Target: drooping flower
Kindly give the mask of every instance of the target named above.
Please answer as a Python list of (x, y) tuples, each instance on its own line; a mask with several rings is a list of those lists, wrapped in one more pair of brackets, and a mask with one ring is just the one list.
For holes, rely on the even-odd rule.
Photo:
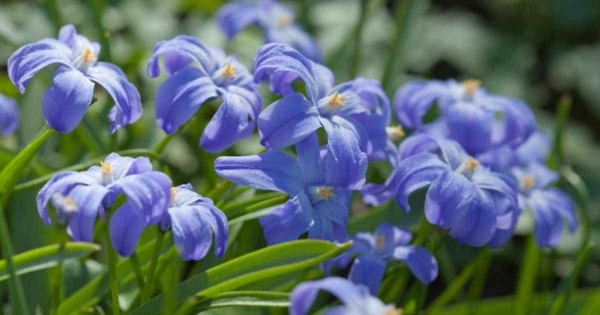
[(560, 189), (550, 186), (559, 179), (559, 174), (551, 170), (544, 165), (539, 163), (532, 163), (524, 167), (516, 167), (511, 170), (518, 183), (519, 193), (519, 207), (524, 211), (528, 209), (532, 211), (534, 218), (534, 234), (536, 242), (540, 247), (554, 247), (560, 242), (563, 232), (563, 222), (567, 222), (571, 233), (575, 232), (578, 226), (577, 219), (574, 212), (573, 203), (569, 196)]
[(320, 290), (330, 293), (341, 301), (344, 305), (331, 307), (322, 314), (326, 315), (343, 314), (350, 315), (379, 315), (383, 314), (390, 315), (398, 315), (403, 314), (401, 310), (395, 308), (395, 306), (390, 304), (386, 305), (375, 296), (371, 295), (368, 288), (362, 285), (357, 285), (346, 279), (338, 277), (329, 277), (324, 279), (301, 283), (295, 287), (291, 294), (289, 311), (290, 315), (304, 315), (308, 314)]
[(262, 101), (252, 80), (252, 74), (233, 56), (226, 56), (223, 51), (216, 47), (208, 47), (194, 37), (180, 35), (172, 39), (158, 43), (155, 47), (151, 58), (148, 63), (147, 72), (150, 77), (156, 77), (160, 75), (159, 56), (164, 55), (164, 62), (165, 70), (170, 76), (158, 89), (156, 97), (156, 117), (158, 125), (168, 134), (173, 134), (194, 115), (203, 103), (213, 99), (220, 98), (223, 102), (203, 132), (199, 145), (211, 153), (218, 153), (232, 146), (236, 141), (250, 137), (254, 129), (256, 119), (262, 108)]
[(383, 278), (388, 260), (402, 260), (417, 278), (423, 283), (428, 284), (437, 278), (438, 272), (438, 265), (436, 260), (427, 249), (421, 246), (413, 246), (409, 245), (413, 235), (410, 231), (393, 226), (384, 222), (376, 229), (375, 233), (362, 232), (353, 237), (353, 244), (348, 253), (349, 255), (356, 253), (358, 255), (352, 266), (348, 277), (353, 283), (360, 284), (367, 286), (372, 295), (377, 295)]
[(288, 45), (299, 51), (305, 56), (310, 59), (317, 62), (321, 62), (323, 58), (315, 40), (300, 27), (294, 23), (294, 12), (290, 7), (280, 4), (273, 0), (258, 0), (254, 2), (248, 1), (239, 1), (226, 4), (221, 8), (217, 14), (217, 20), (219, 27), (229, 40), (233, 39), (237, 34), (247, 27), (253, 24), (257, 24), (263, 31), (265, 38), (265, 43), (283, 43)]
[(366, 155), (358, 151), (355, 141), (344, 138), (345, 133), (338, 131), (331, 134), (337, 139), (329, 144), (326, 153), (321, 155), (316, 134), (308, 136), (296, 146), (297, 158), (279, 151), (268, 151), (259, 155), (240, 157), (219, 157), (215, 162), (215, 169), (218, 175), (237, 184), (259, 189), (285, 192), (291, 197), (283, 206), (277, 208), (267, 215), (259, 219), (264, 231), (265, 238), (270, 245), (294, 240), (307, 231), (309, 238), (333, 241), (345, 235), (345, 227), (349, 213), (348, 209), (352, 190), (360, 188), (364, 183), (367, 164)]
[[(103, 219), (105, 210), (114, 211), (110, 224), (111, 240), (116, 251), (123, 256), (129, 256), (134, 252), (139, 236), (135, 237), (137, 225), (131, 223), (139, 220), (148, 225), (157, 224), (164, 216), (170, 201), (171, 181), (168, 176), (160, 172), (152, 171), (152, 165), (147, 158), (138, 158), (122, 157), (115, 153), (111, 153), (99, 166), (93, 166), (86, 171), (78, 172), (73, 171), (60, 173), (53, 176), (38, 193), (37, 200), (38, 211), (44, 223), (48, 225), (51, 223), (48, 212), (48, 204), (51, 200), (58, 211), (58, 218), (68, 218), (62, 222), (68, 224), (67, 232), (76, 241), (91, 242), (96, 218), (100, 215)], [(117, 209), (112, 209), (118, 195), (126, 195), (127, 201)], [(132, 229), (122, 229), (124, 225)]]
[[(524, 142), (536, 129), (535, 117), (529, 108), (524, 102), (490, 93), (480, 86), (480, 82), (475, 80), (467, 80), (462, 83), (451, 80), (445, 81), (433, 80), (425, 82), (411, 82), (404, 85), (396, 92), (394, 103), (398, 121), (409, 128), (444, 136), (459, 142), (466, 152), (474, 156), (497, 146), (507, 145), (513, 148)], [(441, 117), (434, 123), (427, 123), (423, 121), (425, 115), (435, 103)]]
[(19, 126), (19, 111), (18, 106), (15, 100), (0, 94), (0, 124), (1, 136), (7, 136), (13, 133)]
[(113, 123), (110, 127), (111, 134), (123, 126), (136, 122), (141, 117), (142, 111), (140, 96), (135, 86), (128, 81), (123, 71), (113, 64), (105, 62), (98, 62), (97, 57), (100, 51), (100, 45), (77, 33), (73, 25), (66, 25), (60, 29), (58, 39), (43, 39), (37, 42), (23, 46), (14, 53), (8, 60), (8, 74), (11, 80), (18, 88), (20, 92), (24, 93), (28, 82), (39, 70), (51, 64), (58, 64), (59, 68), (54, 75), (53, 84), (44, 94), (42, 102), (42, 108), (45, 119), (49, 126), (62, 133), (68, 133), (74, 130), (82, 120), (93, 98), (94, 82), (100, 84), (115, 101), (115, 105), (111, 110), (108, 117)]
[(489, 171), (476, 160), (469, 156), (456, 141), (429, 136), (425, 134), (418, 134), (408, 138), (401, 144), (399, 152), (399, 162), (384, 185), (368, 184), (360, 191), (365, 195), (364, 200), (376, 205), (395, 197), (398, 204), (406, 211), (410, 210), (408, 199), (411, 193), (429, 185), (425, 202), (425, 214), (429, 222), (445, 229), (450, 229), (450, 235), (461, 241), (473, 246), (481, 246), (490, 241), (497, 229), (509, 229), (504, 220), (499, 220), (517, 208), (517, 198), (514, 184), (511, 179), (501, 174)]
[(212, 234), (214, 234), (215, 240), (215, 256), (220, 257), (224, 254), (227, 248), (228, 236), (228, 230), (227, 219), (223, 212), (216, 207), (211, 199), (203, 197), (195, 192), (190, 184), (186, 184), (171, 188), (172, 200), (169, 209), (159, 224), (159, 228), (164, 231), (172, 229), (174, 242), (184, 260), (199, 260), (205, 257), (212, 244)]
[[(260, 47), (255, 56), (254, 63), (255, 72), (254, 79), (256, 83), (266, 76), (270, 77), (271, 91), (285, 96), (268, 107), (258, 117), (258, 127), (261, 138), (261, 144), (270, 149), (280, 149), (298, 142), (322, 126), (324, 127), (331, 141), (332, 133), (342, 131), (348, 137), (357, 137), (361, 150), (369, 155), (386, 149), (387, 143), (386, 127), (389, 123), (390, 117), (389, 102), (378, 81), (361, 78), (335, 86), (333, 75), (325, 66), (312, 62), (291, 47), (281, 44), (268, 44)], [(307, 97), (293, 90), (290, 83), (299, 78), (306, 84)]]

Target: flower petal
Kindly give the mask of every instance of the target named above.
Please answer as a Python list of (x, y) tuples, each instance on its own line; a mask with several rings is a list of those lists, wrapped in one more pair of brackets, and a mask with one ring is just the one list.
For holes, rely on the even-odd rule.
[(28, 81), (40, 70), (48, 65), (56, 63), (67, 68), (73, 69), (72, 62), (73, 58), (73, 54), (70, 48), (60, 41), (53, 39), (44, 39), (35, 43), (29, 44), (22, 47), (12, 54), (7, 63), (9, 78), (18, 88), (21, 93), (24, 93)]
[(200, 260), (205, 257), (212, 244), (212, 237), (210, 228), (208, 222), (205, 221), (204, 217), (200, 215), (199, 211), (203, 206), (197, 205), (195, 206), (189, 206), (170, 208), (169, 212), (172, 222), (172, 229), (174, 242), (183, 260)]
[(228, 40), (233, 39), (238, 33), (251, 24), (255, 23), (259, 18), (259, 13), (258, 6), (254, 3), (239, 1), (241, 2), (234, 2), (223, 5), (219, 10), (216, 17), (218, 26), (226, 36)]
[(196, 62), (200, 66), (202, 71), (207, 75), (216, 69), (218, 65), (214, 62), (209, 49), (204, 44), (194, 37), (184, 35), (180, 35), (168, 40), (159, 42), (155, 45), (152, 56), (148, 63), (147, 72), (148, 76), (153, 78), (160, 75), (159, 57), (164, 54), (177, 55)]
[(409, 82), (397, 90), (393, 102), (397, 119), (403, 126), (413, 129), (419, 130), (423, 128), (423, 117), (433, 105), (435, 100), (443, 99), (447, 99), (452, 97), (446, 82), (435, 80), (425, 82)]
[(478, 195), (473, 200), (471, 209), (468, 210), (461, 221), (454, 225), (450, 231), (450, 235), (456, 238), (456, 239), (469, 245), (477, 247), (485, 245), (495, 234), (497, 223), (497, 217), (494, 202), (490, 194), (482, 190), (478, 189), (477, 191)]
[(392, 247), (403, 246), (409, 244), (412, 239), (412, 233), (410, 230), (392, 225), (386, 222), (382, 222), (377, 228), (374, 234), (378, 236), (383, 236), (387, 246), (388, 242)]
[[(478, 188), (493, 192), (498, 193), (506, 197), (510, 203), (510, 207), (504, 207), (504, 210), (510, 210), (518, 207), (516, 184), (513, 179), (499, 173), (492, 172), (482, 169), (478, 170), (472, 175), (472, 181)], [(506, 212), (499, 213), (497, 214), (505, 214)]]
[(434, 256), (424, 247), (405, 246), (399, 247), (394, 251), (393, 258), (404, 262), (419, 281), (426, 284), (433, 282), (438, 277), (438, 263)]
[(531, 195), (531, 197), (527, 199), (527, 203), (534, 215), (534, 234), (537, 245), (541, 247), (554, 247), (560, 242), (563, 232), (563, 220), (560, 214), (555, 209), (551, 203), (551, 200), (546, 199), (544, 194), (536, 193)]
[(94, 88), (94, 84), (79, 71), (66, 68), (60, 68), (57, 72), (53, 79), (53, 86), (46, 91), (43, 97), (42, 104), (42, 108), (45, 119), (49, 126), (62, 133), (68, 133), (74, 130), (79, 124), (83, 118), (92, 100)]
[(265, 237), (269, 245), (279, 244), (280, 243), (296, 240), (304, 233), (308, 231), (314, 223), (313, 211), (307, 196), (303, 192), (289, 200), (282, 206), (275, 209), (266, 216), (259, 218), (259, 222), (263, 228)]
[(345, 304), (349, 304), (360, 303), (369, 295), (367, 287), (352, 285), (351, 282), (345, 279), (337, 277), (329, 277), (324, 279), (302, 283), (295, 287), (291, 293), (290, 300), (291, 305), (289, 309), (290, 315), (306, 315), (310, 309), (316, 298), (319, 291), (323, 290), (334, 295)]
[(450, 138), (458, 142), (469, 154), (474, 155), (485, 151), (490, 147), (491, 143), (492, 125), (494, 121), (493, 113), (489, 112), (470, 104), (464, 104), (458, 103), (447, 110), (444, 116), (450, 133)]
[(161, 172), (153, 171), (136, 175), (126, 176), (116, 181), (107, 187), (112, 193), (126, 195), (129, 210), (134, 211), (140, 218), (144, 219), (145, 224), (150, 225), (157, 224), (165, 214), (171, 199), (171, 189), (172, 185), (169, 177)]
[[(254, 60), (254, 66), (255, 72), (254, 77), (254, 81), (258, 83), (263, 77), (273, 75), (274, 73), (287, 72), (293, 73), (302, 79), (306, 85), (306, 89), (309, 99), (314, 103), (326, 95), (331, 90), (333, 77), (328, 69), (311, 61), (294, 49), (287, 45), (283, 44), (272, 43), (264, 45), (257, 50)], [(282, 82), (284, 86), (289, 86), (289, 77), (285, 76), (286, 80)], [(275, 83), (271, 84), (277, 87), (282, 85)], [(280, 90), (285, 89), (282, 87), (275, 90)]]
[(112, 214), (110, 222), (110, 234), (112, 246), (119, 255), (123, 257), (128, 257), (134, 253), (143, 230), (146, 226), (144, 218), (138, 215), (139, 211), (133, 209), (134, 205), (132, 202), (127, 202)]
[(473, 199), (476, 194), (474, 185), (465, 177), (457, 173), (450, 171), (445, 171), (433, 182), (427, 192), (425, 204), (425, 214), (429, 222), (445, 229), (447, 229), (455, 225), (458, 221), (462, 219), (466, 212), (471, 208)]
[(83, 242), (92, 242), (94, 227), (100, 209), (104, 198), (107, 194), (108, 190), (100, 186), (88, 186), (80, 185), (75, 187), (70, 191), (69, 196), (75, 203), (78, 209), (76, 213), (70, 221), (68, 226), (67, 231), (73, 240)]
[(318, 109), (300, 93), (296, 93), (287, 95), (269, 106), (259, 115), (258, 122), (258, 128), (261, 138), (261, 144), (270, 149), (280, 149), (297, 143), (316, 130), (321, 127)]
[(222, 97), (223, 102), (203, 132), (200, 142), (200, 146), (210, 153), (219, 153), (230, 147), (238, 140), (248, 138), (253, 131), (257, 114), (256, 108), (261, 106), (262, 102), (258, 93), (251, 93), (243, 89), (230, 87)]
[(549, 201), (549, 202), (556, 212), (560, 214), (562, 218), (568, 222), (569, 229), (572, 234), (578, 228), (578, 224), (573, 205), (573, 202), (569, 196), (561, 190), (556, 188), (549, 188), (543, 192), (545, 199)]
[(324, 159), (325, 184), (338, 187), (343, 187), (352, 190), (360, 189), (364, 185), (368, 160), (365, 153), (361, 152), (358, 140), (353, 132), (341, 126), (335, 122), (325, 119), (320, 120), (328, 135), (327, 153)]
[(218, 96), (218, 89), (214, 84), (210, 78), (205, 76), (198, 68), (192, 67), (187, 67), (168, 78), (157, 90), (155, 112), (156, 110), (156, 119), (158, 126), (168, 134), (172, 134), (177, 131), (179, 127), (189, 120), (197, 111), (204, 102), (210, 99)]
[(0, 94), (0, 124), (1, 136), (7, 136), (14, 132), (18, 127), (20, 118), (18, 106), (15, 100)]
[(305, 183), (302, 169), (297, 160), (292, 156), (285, 153), (274, 151), (269, 151), (259, 155), (239, 157), (221, 157), (217, 158), (214, 164), (218, 175), (239, 185), (248, 186), (257, 189), (277, 191), (281, 191), (293, 196), (303, 189)]
[(428, 153), (422, 153), (410, 157), (400, 162), (397, 167), (398, 177), (398, 186), (396, 196), (396, 200), (399, 206), (407, 212), (410, 211), (408, 200), (411, 193), (430, 184), (441, 174), (448, 169), (447, 165), (442, 162), (436, 155)]
[(305, 178), (307, 183), (313, 183), (317, 181), (320, 169), (320, 149), (316, 132), (314, 132), (296, 144), (296, 154), (304, 173)]
[(356, 284), (365, 285), (369, 290), (371, 295), (377, 296), (385, 273), (387, 262), (379, 258), (367, 256), (358, 256), (355, 260), (350, 270), (348, 277), (349, 280)]
[(336, 222), (341, 225), (345, 226), (349, 215), (350, 198), (352, 197), (352, 191), (342, 188), (337, 187), (331, 190), (334, 196), (328, 198), (328, 200), (323, 200), (312, 203), (313, 208), (318, 212), (323, 214), (323, 216), (329, 220)]
[(141, 116), (143, 112), (140, 95), (135, 86), (128, 81), (121, 69), (112, 64), (104, 62), (98, 62), (95, 66), (90, 68), (87, 74), (91, 80), (101, 85), (109, 94), (114, 99), (115, 105), (109, 118), (113, 123), (110, 127), (110, 132), (113, 133), (118, 129), (126, 125), (136, 122)]
[(323, 62), (323, 56), (315, 40), (299, 26), (294, 24), (290, 24), (282, 27), (273, 27), (266, 30), (265, 37), (267, 42), (278, 43), (284, 43), (299, 51), (301, 53), (307, 58), (315, 62)]

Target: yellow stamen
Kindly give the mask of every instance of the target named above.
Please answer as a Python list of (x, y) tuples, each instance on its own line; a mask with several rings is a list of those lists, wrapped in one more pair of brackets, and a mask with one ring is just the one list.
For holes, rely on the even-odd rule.
[(232, 64), (228, 62), (226, 65), (224, 70), (223, 71), (223, 76), (228, 77), (233, 77), (236, 75), (235, 68), (235, 67), (231, 65)]
[(386, 127), (386, 131), (388, 135), (389, 138), (393, 140), (397, 140), (403, 138), (405, 135), (405, 131), (404, 133), (403, 128), (399, 123), (397, 126), (393, 127)]
[(381, 249), (382, 248), (384, 247), (385, 243), (385, 237), (383, 235), (379, 235), (381, 236), (378, 236), (377, 241), (377, 247)]
[(319, 193), (323, 199), (325, 199), (327, 202), (330, 197), (335, 197), (335, 195), (332, 191), (333, 187), (322, 187), (320, 188), (319, 189)]
[(75, 201), (69, 197), (64, 197), (63, 200), (65, 206), (68, 207), (77, 207), (77, 205)]
[(176, 189), (177, 188), (173, 187), (171, 189), (171, 202), (173, 202), (177, 194)]
[(472, 157), (468, 157), (470, 158), (465, 162), (465, 166), (469, 171), (474, 172), (479, 165), (480, 163)]
[(534, 177), (530, 175), (529, 175), (525, 177), (523, 181), (523, 187), (525, 190), (529, 190), (530, 189), (534, 186), (535, 182)]
[(399, 308), (395, 308), (395, 305), (391, 305), (393, 306), (389, 309), (385, 310), (383, 314), (381, 315), (401, 315), (403, 314), (403, 310)]
[(101, 162), (100, 162), (102, 170), (102, 173), (106, 175), (107, 174), (109, 174), (112, 170), (112, 168), (110, 162), (105, 162), (107, 163)]
[(292, 18), (291, 17), (286, 15), (287, 16), (284, 16), (280, 17), (277, 23), (277, 26), (285, 26), (291, 24), (292, 20)]
[(344, 106), (343, 101), (345, 100), (346, 96), (341, 95), (336, 91), (329, 102), (330, 107), (331, 106), (335, 106), (340, 107)]
[(481, 86), (481, 82), (479, 80), (469, 79), (462, 82), (465, 88), (465, 92), (467, 96), (471, 96), (475, 91), (476, 90)]
[(92, 60), (97, 58), (90, 48), (87, 48), (84, 50), (83, 59), (86, 62), (88, 62)]

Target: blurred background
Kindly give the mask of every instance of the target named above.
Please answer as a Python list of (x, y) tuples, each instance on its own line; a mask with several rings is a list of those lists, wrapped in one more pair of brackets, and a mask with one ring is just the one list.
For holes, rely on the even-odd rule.
[[(409, 5), (402, 44), (398, 52), (387, 92), (390, 99), (401, 84), (408, 81), (436, 78), (479, 79), (491, 92), (522, 99), (532, 107), (542, 129), (553, 132), (557, 103), (564, 94), (572, 98), (571, 118), (566, 127), (564, 138), (566, 160), (583, 179), (589, 189), (589, 213), (592, 224), (592, 240), (600, 243), (600, 83), (600, 1), (596, 0), (415, 0)], [(145, 111), (142, 120), (118, 135), (122, 148), (150, 148), (164, 136), (154, 122), (154, 93), (162, 80), (152, 80), (146, 76), (146, 63), (155, 44), (179, 34), (194, 35), (205, 43), (222, 47), (229, 53), (234, 53), (250, 68), (254, 52), (264, 41), (258, 28), (247, 29), (229, 43), (217, 27), (213, 16), (224, 0), (175, 0), (79, 1), (71, 0), (1, 1), (0, 5), (0, 93), (16, 98), (21, 108), (21, 126), (14, 136), (0, 140), (2, 148), (1, 168), (16, 150), (26, 144), (39, 130), (43, 123), (40, 107), (42, 94), (50, 84), (52, 70), (45, 71), (32, 80), (25, 95), (20, 95), (6, 75), (6, 60), (19, 46), (47, 37), (56, 37), (58, 27), (72, 22), (80, 33), (103, 44), (100, 60), (110, 58), (123, 69), (140, 91)], [(361, 0), (303, 0), (299, 1), (281, 1), (296, 9), (296, 20), (315, 37), (325, 56), (325, 63), (335, 72), (337, 84), (348, 80), (354, 28), (359, 18)], [(82, 125), (73, 134), (51, 138), (32, 167), (31, 178), (110, 151), (107, 132), (93, 132), (107, 127), (108, 122), (105, 116), (111, 101), (101, 89), (96, 92), (98, 99)], [(399, 1), (368, 1), (359, 76), (381, 79), (396, 28), (394, 18)], [(203, 167), (215, 159), (196, 147), (202, 127), (197, 126), (185, 136), (177, 139), (169, 146), (166, 158), (176, 178), (190, 178), (201, 193), (207, 191), (218, 181), (213, 171)], [(14, 195), (9, 221), (16, 251), (20, 252), (54, 242), (52, 231), (44, 226), (38, 216), (33, 201), (39, 188), (20, 191)], [(516, 236), (514, 241), (495, 253), (483, 297), (495, 297), (513, 294), (524, 244), (523, 236)], [(571, 271), (582, 235), (567, 235), (557, 249), (544, 251), (542, 266), (547, 289), (553, 288)], [(37, 305), (45, 303), (48, 274), (42, 272), (24, 276), (29, 303)], [(476, 255), (476, 250), (448, 240), (446, 248), (452, 258), (446, 273), (456, 273)], [(578, 286), (582, 288), (597, 286), (600, 281), (600, 254), (596, 251), (584, 270)], [(76, 280), (101, 268), (91, 260), (83, 264), (73, 264), (71, 273)], [(235, 146), (231, 154), (251, 154), (259, 149), (258, 139), (253, 138)], [(416, 218), (405, 217), (394, 204), (384, 216), (388, 220), (405, 224)], [(525, 216), (516, 232), (520, 235), (531, 233), (532, 221)], [(445, 286), (444, 281), (435, 281), (428, 296), (433, 299)], [(214, 107), (200, 113), (201, 119), (213, 116)], [(352, 211), (366, 211), (357, 201)], [(102, 34), (111, 34), (106, 41)], [(99, 30), (98, 21), (105, 27)]]

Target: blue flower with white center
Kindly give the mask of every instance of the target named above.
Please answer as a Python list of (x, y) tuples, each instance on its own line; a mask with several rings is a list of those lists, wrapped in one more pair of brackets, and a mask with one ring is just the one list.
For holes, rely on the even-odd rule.
[(259, 219), (267, 241), (270, 245), (295, 240), (308, 231), (309, 238), (333, 241), (345, 236), (345, 227), (348, 216), (351, 191), (359, 188), (364, 184), (367, 165), (366, 155), (359, 151), (355, 141), (345, 138), (344, 132), (336, 132), (332, 135), (337, 138), (321, 153), (315, 132), (296, 145), (297, 158), (279, 151), (268, 151), (259, 155), (240, 157), (219, 157), (215, 162), (215, 169), (218, 175), (237, 184), (259, 189), (284, 192), (292, 197), (282, 206), (277, 208), (267, 215)]
[[(395, 93), (394, 104), (398, 121), (408, 128), (439, 134), (459, 142), (466, 152), (473, 156), (486, 151), (493, 147), (507, 145), (513, 148), (524, 142), (536, 129), (535, 117), (528, 106), (524, 102), (490, 93), (480, 86), (480, 82), (475, 80), (469, 80), (459, 83), (454, 80), (443, 81), (433, 80), (425, 82), (412, 82), (404, 85)], [(424, 123), (423, 118), (435, 103), (441, 116), (435, 123)]]
[[(284, 94), (282, 98), (265, 109), (258, 118), (258, 127), (261, 138), (261, 144), (270, 149), (280, 149), (295, 144), (322, 126), (329, 136), (329, 142), (333, 141), (332, 133), (342, 131), (346, 138), (356, 137), (362, 151), (370, 155), (386, 149), (387, 145), (386, 127), (390, 119), (390, 108), (388, 99), (377, 81), (361, 78), (335, 86), (333, 74), (324, 66), (311, 61), (289, 46), (281, 44), (268, 44), (260, 47), (255, 56), (254, 63), (255, 72), (254, 79), (256, 83), (265, 77), (270, 77), (271, 90), (277, 94)], [(290, 84), (298, 78), (305, 82), (307, 97), (293, 90)]]
[(39, 70), (51, 64), (58, 64), (59, 67), (53, 78), (53, 85), (45, 92), (42, 102), (42, 108), (45, 119), (49, 126), (62, 133), (68, 133), (74, 130), (82, 120), (93, 98), (94, 82), (99, 84), (108, 92), (115, 102), (115, 106), (110, 111), (109, 118), (113, 123), (110, 127), (111, 134), (123, 126), (136, 122), (141, 117), (142, 111), (140, 96), (135, 86), (128, 81), (123, 71), (113, 64), (104, 62), (98, 62), (97, 57), (100, 51), (100, 45), (90, 41), (85, 37), (77, 33), (73, 25), (66, 25), (60, 29), (58, 39), (43, 39), (37, 42), (23, 46), (14, 53), (8, 60), (8, 74), (11, 80), (18, 88), (20, 92), (24, 93), (28, 82)]
[[(215, 242), (215, 257), (222, 257), (226, 251), (228, 239), (228, 222), (226, 217), (223, 212), (216, 207), (211, 199), (203, 197), (195, 192), (190, 184), (186, 184), (171, 188), (172, 199), (168, 211), (159, 223), (159, 228), (164, 231), (172, 230), (174, 242), (184, 260), (199, 260), (205, 257), (212, 244), (212, 234), (214, 234)], [(143, 221), (137, 224), (143, 224)]]
[(401, 144), (399, 152), (399, 162), (384, 185), (368, 184), (361, 190), (364, 200), (376, 205), (395, 197), (398, 204), (406, 211), (410, 210), (408, 199), (411, 193), (429, 185), (425, 202), (425, 214), (429, 222), (445, 229), (450, 229), (450, 235), (461, 241), (473, 246), (482, 246), (492, 239), (497, 229), (510, 229), (504, 218), (517, 208), (516, 188), (512, 180), (502, 174), (489, 171), (473, 158), (468, 156), (457, 142), (429, 136), (425, 134), (418, 134), (408, 138)]
[(252, 74), (233, 56), (226, 56), (223, 51), (215, 47), (208, 47), (193, 37), (180, 35), (172, 39), (158, 43), (155, 47), (151, 58), (148, 63), (147, 72), (150, 77), (156, 77), (160, 75), (159, 56), (164, 55), (164, 62), (165, 70), (170, 76), (158, 89), (156, 97), (156, 117), (158, 125), (168, 134), (173, 134), (197, 112), (202, 104), (213, 99), (220, 98), (223, 102), (203, 132), (199, 145), (210, 153), (218, 153), (232, 146), (236, 141), (250, 137), (254, 129), (256, 119), (262, 108), (262, 100), (256, 89), (256, 85), (252, 80)]
[(273, 0), (259, 0), (254, 2), (248, 1), (240, 1), (229, 3), (221, 7), (217, 15), (217, 20), (219, 28), (223, 31), (228, 39), (232, 40), (237, 34), (250, 25), (255, 24), (261, 28), (265, 37), (265, 43), (283, 43), (288, 45), (299, 51), (308, 58), (317, 62), (321, 62), (323, 58), (315, 40), (299, 26), (293, 23), (295, 14), (290, 7), (280, 4)]
[(325, 315), (383, 315), (401, 315), (402, 311), (389, 304), (385, 304), (375, 296), (371, 295), (367, 287), (355, 284), (348, 280), (338, 277), (329, 277), (324, 279), (301, 283), (295, 287), (291, 293), (289, 311), (290, 315), (304, 315), (308, 314), (320, 290), (325, 291), (333, 295), (341, 301), (344, 305), (331, 307), (322, 313)]
[(571, 233), (575, 232), (578, 226), (577, 219), (574, 212), (573, 203), (569, 196), (559, 189), (550, 186), (559, 179), (559, 174), (549, 169), (545, 165), (538, 163), (532, 163), (527, 166), (514, 168), (511, 171), (518, 183), (519, 193), (519, 207), (524, 211), (529, 208), (532, 212), (534, 217), (534, 234), (536, 242), (540, 247), (554, 247), (560, 242), (563, 232), (563, 222), (567, 222)]
[(9, 135), (13, 133), (19, 126), (19, 111), (18, 106), (15, 100), (0, 94), (0, 135), (4, 137)]
[(426, 248), (419, 246), (409, 246), (413, 234), (410, 231), (393, 226), (384, 222), (376, 229), (375, 233), (370, 233), (362, 232), (353, 237), (353, 244), (348, 253), (350, 255), (356, 253), (357, 257), (354, 261), (348, 277), (353, 283), (360, 284), (367, 286), (372, 295), (377, 295), (383, 278), (388, 260), (398, 260), (403, 261), (417, 278), (422, 282), (428, 284), (437, 278), (438, 272), (438, 265), (436, 260)]
[[(111, 240), (116, 251), (122, 256), (129, 256), (134, 252), (139, 236), (134, 233), (137, 226), (135, 222), (140, 221), (147, 225), (157, 224), (164, 216), (167, 211), (171, 196), (171, 181), (168, 176), (160, 172), (152, 171), (152, 165), (147, 158), (138, 158), (122, 157), (115, 153), (111, 153), (99, 166), (93, 166), (85, 172), (65, 172), (54, 175), (37, 194), (37, 203), (38, 211), (43, 221), (47, 225), (51, 224), (47, 208), (49, 201), (53, 203), (58, 212), (58, 218), (63, 224), (67, 224), (67, 232), (75, 241), (91, 242), (96, 219), (99, 214), (103, 219), (105, 208), (114, 211), (110, 224)], [(117, 209), (111, 209), (118, 195), (126, 195), (127, 201)], [(124, 230), (123, 226), (132, 227)]]

